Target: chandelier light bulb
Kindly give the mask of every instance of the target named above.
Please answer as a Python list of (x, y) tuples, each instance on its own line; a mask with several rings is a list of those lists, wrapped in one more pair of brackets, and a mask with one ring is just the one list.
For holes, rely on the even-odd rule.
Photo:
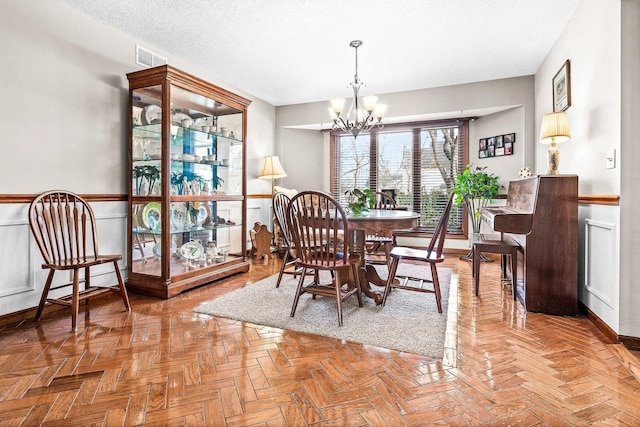
[(331, 100), (332, 108), (333, 112), (337, 115), (340, 115), (344, 109), (345, 99), (333, 99)]
[(376, 96), (367, 96), (363, 98), (363, 100), (365, 105), (365, 109), (369, 112), (373, 111), (375, 108), (377, 101), (378, 97)]
[(379, 120), (381, 120), (384, 116), (387, 106), (386, 104), (376, 104), (374, 112), (374, 117)]

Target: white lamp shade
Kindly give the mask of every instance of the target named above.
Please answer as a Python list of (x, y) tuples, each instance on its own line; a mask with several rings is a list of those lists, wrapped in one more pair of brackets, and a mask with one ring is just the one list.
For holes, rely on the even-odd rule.
[(262, 167), (258, 175), (258, 178), (263, 179), (273, 179), (282, 178), (287, 176), (286, 172), (283, 169), (278, 156), (268, 156), (263, 159)]
[(565, 112), (556, 112), (547, 114), (543, 118), (540, 134), (540, 142), (544, 144), (560, 143), (568, 141), (571, 137), (569, 128), (568, 117)]
[(333, 99), (331, 100), (332, 108), (334, 113), (339, 116), (342, 112), (344, 108), (345, 100), (346, 99)]

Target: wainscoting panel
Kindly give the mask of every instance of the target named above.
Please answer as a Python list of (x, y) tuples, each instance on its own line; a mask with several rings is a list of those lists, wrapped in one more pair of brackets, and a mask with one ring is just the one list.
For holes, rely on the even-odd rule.
[[(37, 306), (48, 272), (41, 268), (43, 259), (32, 235), (28, 222), (28, 204), (0, 204), (0, 255), (2, 270), (0, 277), (0, 316)], [(123, 258), (119, 265), (126, 281), (128, 274), (126, 263), (126, 202), (99, 202), (91, 204), (96, 216), (100, 253), (121, 254)], [(91, 269), (91, 282), (96, 285), (111, 285), (117, 282), (112, 265), (96, 266)], [(57, 272), (54, 277), (53, 286), (68, 283), (71, 279), (71, 273)], [(60, 296), (68, 293), (69, 289), (62, 289), (51, 293), (52, 296)]]
[(619, 206), (601, 205), (580, 205), (579, 210), (580, 244), (579, 249), (579, 300), (614, 331), (619, 332), (619, 324), (620, 248)]
[(611, 223), (607, 223), (588, 219), (585, 222), (585, 250), (586, 254), (585, 263), (585, 289), (612, 309), (614, 308), (615, 289), (611, 287), (612, 279), (617, 273), (617, 266), (616, 225)]
[(34, 265), (33, 254), (35, 245), (35, 241), (31, 238), (31, 234), (27, 221), (8, 221), (0, 222), (0, 257), (2, 264), (2, 272), (0, 284), (0, 298), (1, 298), (24, 292), (34, 291)]

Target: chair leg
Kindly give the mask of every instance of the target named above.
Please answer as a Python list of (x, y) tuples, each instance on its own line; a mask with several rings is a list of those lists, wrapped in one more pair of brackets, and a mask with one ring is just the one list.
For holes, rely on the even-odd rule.
[(289, 255), (289, 248), (287, 248), (284, 254), (283, 259), (276, 285), (276, 288), (279, 288), (284, 271), (287, 264), (287, 262)]
[(391, 264), (389, 268), (389, 272), (383, 296), (382, 302), (382, 306), (384, 306), (389, 293), (393, 284), (395, 277), (399, 261), (399, 258), (391, 257)]
[(49, 290), (51, 286), (53, 277), (56, 270), (50, 270), (46, 281), (43, 289), (39, 305), (36, 313), (35, 320), (39, 321), (43, 311), (44, 305), (45, 305)]
[(480, 259), (481, 251), (474, 247), (473, 252), (473, 259), (472, 264), (473, 272), (474, 290), (475, 296), (479, 296), (480, 264)]
[(299, 300), (300, 297), (302, 293), (303, 283), (306, 276), (306, 269), (303, 269), (298, 285), (294, 299), (291, 312), (290, 317), (294, 317), (295, 311), (296, 311)]
[(119, 268), (117, 261), (114, 261), (114, 267), (118, 282), (118, 284), (123, 301), (124, 304), (127, 311), (130, 311), (130, 303), (128, 298), (128, 294)]
[(516, 300), (517, 298), (517, 287), (518, 255), (518, 251), (516, 247), (512, 252), (511, 256), (511, 277), (512, 289), (513, 299)]
[(333, 280), (336, 293), (337, 306), (338, 316), (338, 323), (340, 327), (343, 326), (342, 307), (341, 281), (341, 277), (340, 270), (337, 270)]
[[(83, 279), (84, 285), (84, 290), (86, 290), (90, 288), (91, 279), (90, 278), (90, 268), (85, 266), (84, 271), (84, 281)], [(84, 300), (84, 305), (87, 306), (89, 305), (89, 298), (88, 298)]]
[(387, 267), (389, 268), (391, 264), (391, 258), (390, 253), (392, 244), (390, 243), (386, 243), (384, 244), (384, 248), (385, 254)]
[(73, 270), (72, 301), (72, 307), (71, 305), (72, 313), (72, 332), (77, 332), (77, 321), (79, 310), (79, 272), (78, 268)]
[(432, 278), (436, 300), (438, 311), (440, 313), (442, 313), (442, 307), (440, 287), (439, 283), (439, 279), (437, 270), (437, 266), (435, 264), (431, 263), (431, 270)]

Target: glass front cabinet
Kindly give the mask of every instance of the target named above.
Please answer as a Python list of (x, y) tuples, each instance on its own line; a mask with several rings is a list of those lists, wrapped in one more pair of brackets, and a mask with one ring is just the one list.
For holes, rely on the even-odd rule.
[(245, 143), (248, 100), (167, 65), (128, 74), (130, 107), (129, 158), (130, 170), (128, 208), (128, 264), (130, 268), (127, 287), (135, 292), (163, 298), (170, 298), (188, 289), (240, 272), (248, 271), (246, 219)]

